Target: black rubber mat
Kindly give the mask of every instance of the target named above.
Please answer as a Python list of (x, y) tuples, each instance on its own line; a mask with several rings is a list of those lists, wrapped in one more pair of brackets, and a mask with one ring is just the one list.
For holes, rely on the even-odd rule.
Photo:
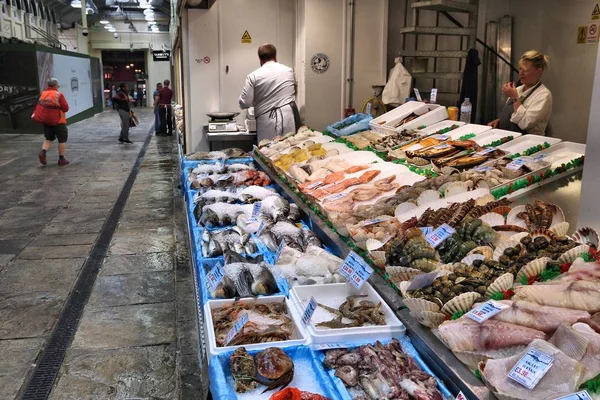
[(95, 281), (108, 250), (114, 233), (138, 174), (152, 136), (152, 128), (138, 155), (134, 165), (107, 219), (104, 224), (96, 242), (82, 268), (76, 283), (68, 298), (45, 348), (42, 353), (30, 378), (21, 392), (21, 400), (43, 400), (48, 398), (50, 394), (66, 353), (77, 330), (78, 325), (93, 288)]

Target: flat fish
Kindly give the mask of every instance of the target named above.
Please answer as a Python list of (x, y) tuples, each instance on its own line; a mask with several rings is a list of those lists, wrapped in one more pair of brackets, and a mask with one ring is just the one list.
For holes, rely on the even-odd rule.
[(463, 317), (459, 319), (442, 323), (439, 327), (439, 332), (452, 351), (479, 351), (496, 350), (519, 345), (526, 345), (535, 339), (545, 339), (546, 335), (541, 331), (500, 321), (488, 320), (480, 324), (466, 317)]
[(263, 213), (270, 217), (274, 221), (278, 221), (286, 218), (290, 211), (290, 205), (288, 201), (282, 197), (278, 195), (273, 195), (265, 198), (261, 201), (261, 213)]
[(519, 287), (515, 288), (515, 295), (512, 300), (524, 300), (534, 302), (542, 305), (574, 309), (587, 311), (593, 313), (600, 311), (600, 282), (578, 281), (556, 284), (537, 284)]
[(277, 293), (279, 290), (274, 276), (268, 268), (264, 265), (263, 265), (260, 273), (254, 281), (254, 282), (251, 286), (252, 293), (256, 295), (271, 295)]
[(578, 322), (582, 322), (586, 324), (596, 331), (596, 332), (600, 333), (600, 313), (595, 313), (597, 314), (593, 314), (590, 318), (583, 318), (578, 321)]
[(551, 333), (555, 331), (561, 323), (566, 322), (572, 324), (583, 318), (589, 318), (590, 314), (584, 311), (547, 306), (541, 306), (535, 303), (524, 301), (503, 300), (499, 302), (509, 306), (510, 307), (493, 317), (493, 320), (514, 324), (539, 330), (547, 333)]
[(589, 325), (582, 323), (577, 323), (572, 326), (565, 324), (561, 325), (549, 341), (551, 343), (570, 357), (582, 363), (585, 367), (581, 381), (584, 382), (597, 376), (600, 372), (600, 335), (592, 329)]
[[(537, 399), (554, 399), (577, 391), (584, 368), (583, 364), (573, 359), (554, 346), (543, 340), (534, 340), (527, 349), (511, 357), (496, 359), (491, 359), (487, 361), (482, 371), (484, 381), (489, 388), (501, 398), (509, 398), (526, 400)], [(554, 358), (554, 363), (537, 385), (531, 390), (508, 377), (509, 373), (518, 361), (532, 348), (540, 351)]]

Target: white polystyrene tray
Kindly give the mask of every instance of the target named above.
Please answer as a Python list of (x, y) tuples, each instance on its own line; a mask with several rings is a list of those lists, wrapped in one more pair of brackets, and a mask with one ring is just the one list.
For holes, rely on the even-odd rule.
[(551, 163), (552, 168), (556, 168), (564, 163), (565, 164), (573, 160), (585, 155), (586, 145), (584, 144), (572, 142), (561, 142), (534, 155), (537, 156), (535, 157), (544, 155), (543, 160)]
[(330, 143), (326, 143), (322, 144), (322, 148), (323, 148), (327, 150), (334, 150), (332, 149), (338, 150), (340, 154), (346, 153), (352, 151), (354, 151), (353, 150), (343, 143), (333, 142), (328, 142)]
[(485, 146), (490, 144), (501, 139), (511, 136), (513, 137), (513, 140), (523, 135), (518, 132), (496, 129), (492, 129), (484, 132), (477, 136), (473, 139), (477, 144), (481, 146)]
[(335, 315), (318, 306), (306, 328), (313, 344), (338, 342), (349, 343), (365, 340), (373, 341), (390, 339), (405, 334), (406, 329), (391, 309), (368, 282), (365, 282), (360, 291), (349, 283), (343, 283), (305, 286), (295, 286), (290, 292), (290, 297), (299, 315), (302, 315), (310, 299), (314, 297), (317, 302), (337, 309), (350, 295), (367, 295), (367, 299), (376, 304), (381, 302), (387, 324), (379, 326), (369, 326), (335, 329), (314, 327), (316, 323), (328, 321), (334, 319)]
[(442, 197), (439, 199), (434, 201), (428, 202), (402, 214), (395, 215), (399, 222), (403, 223), (414, 217), (420, 218), (425, 211), (430, 208), (433, 210), (437, 210), (441, 208), (446, 207), (453, 203), (462, 203), (472, 199), (476, 199), (490, 193), (489, 188), (480, 188), (475, 190), (469, 191), (448, 197)]
[(221, 308), (233, 304), (236, 299), (210, 300), (204, 305), (205, 324), (206, 332), (208, 337), (209, 353), (211, 356), (229, 351), (240, 347), (244, 347), (248, 350), (261, 350), (270, 347), (288, 347), (308, 344), (307, 336), (297, 317), (293, 312), (293, 303), (284, 296), (267, 296), (256, 298), (245, 298), (238, 300), (239, 302), (252, 303), (260, 303), (264, 304), (281, 302), (285, 300), (288, 310), (289, 315), (294, 323), (294, 333), (291, 340), (283, 341), (271, 342), (256, 344), (251, 344), (232, 346), (217, 347), (211, 310)]
[(338, 159), (346, 162), (352, 165), (358, 165), (376, 163), (380, 163), (384, 161), (374, 153), (370, 151), (354, 151), (352, 152), (344, 153), (326, 160), (330, 161), (334, 159)]
[[(466, 124), (464, 123), (466, 122), (449, 120), (445, 120), (440, 122), (439, 122), (429, 126), (421, 130), (423, 132), (427, 134), (432, 134), (440, 130), (448, 128), (454, 125), (458, 125), (460, 127)], [(457, 127), (455, 130), (458, 129)], [(445, 134), (449, 134), (449, 131), (448, 133)]]
[(534, 146), (540, 145), (547, 142), (552, 146), (562, 141), (560, 139), (543, 136), (527, 134), (514, 139), (511, 141), (497, 147), (509, 154), (521, 153), (530, 148)]
[(398, 133), (404, 129), (417, 129), (422, 126), (429, 126), (435, 124), (448, 118), (448, 114), (446, 108), (443, 106), (432, 104), (428, 104), (430, 111), (427, 113), (413, 120), (408, 122), (401, 126), (395, 129)]
[(476, 136), (470, 140), (474, 140), (478, 137), (483, 133), (492, 129), (488, 125), (471, 124), (467, 124), (458, 128), (447, 133), (451, 140), (458, 140), (462, 136), (469, 134), (475, 134)]
[(369, 122), (370, 129), (375, 132), (387, 134), (391, 133), (395, 130), (394, 125), (409, 115), (414, 111), (426, 105), (423, 102), (409, 101), (390, 111), (374, 119)]

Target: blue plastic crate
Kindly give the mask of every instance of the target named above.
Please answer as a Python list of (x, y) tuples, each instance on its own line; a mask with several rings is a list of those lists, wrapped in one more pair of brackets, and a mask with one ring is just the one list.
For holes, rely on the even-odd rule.
[[(349, 116), (346, 118), (327, 127), (327, 131), (328, 131), (338, 137), (345, 136), (369, 129), (369, 123), (373, 118), (371, 115), (360, 113)], [(341, 128), (335, 128), (343, 124), (352, 124)]]
[[(296, 386), (293, 380), (289, 387), (296, 387), (301, 390), (305, 390), (314, 393), (319, 394), (332, 400), (340, 400), (341, 398), (336, 388), (328, 378), (327, 374), (321, 364), (317, 362), (308, 346), (295, 346), (281, 349), (291, 358), (295, 365), (295, 379), (298, 379), (299, 374), (303, 374), (302, 385)], [(230, 365), (229, 360), (233, 352), (228, 352), (212, 357), (209, 362), (209, 377), (211, 394), (214, 400), (235, 400), (238, 398), (236, 394), (233, 379), (230, 372)], [(260, 395), (265, 386), (259, 385), (256, 393), (258, 398), (268, 399), (273, 394), (277, 392), (277, 389)], [(259, 351), (250, 351), (250, 355), (255, 355)]]

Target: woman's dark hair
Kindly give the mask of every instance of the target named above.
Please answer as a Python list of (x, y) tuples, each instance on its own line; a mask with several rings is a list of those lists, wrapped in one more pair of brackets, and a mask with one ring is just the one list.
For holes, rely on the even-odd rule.
[(123, 82), (124, 83), (120, 83), (119, 87), (122, 91), (127, 85), (127, 84)]

